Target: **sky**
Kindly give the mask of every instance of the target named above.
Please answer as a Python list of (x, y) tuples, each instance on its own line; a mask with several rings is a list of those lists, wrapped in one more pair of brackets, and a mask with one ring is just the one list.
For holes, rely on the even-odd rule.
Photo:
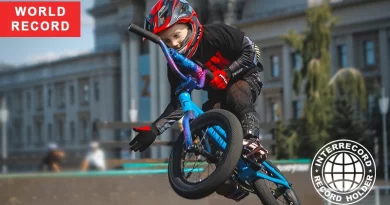
[[(93, 6), (94, 0), (79, 0), (81, 3), (81, 11), (82, 9), (81, 18), (81, 37), (69, 38), (0, 38), (0, 64), (3, 63), (18, 66), (29, 64), (32, 64), (44, 61), (54, 60), (65, 57), (76, 55), (82, 53), (93, 51), (94, 47), (94, 36), (93, 32), (94, 28), (94, 19), (86, 11)], [(1, 2), (6, 0), (0, 0)]]

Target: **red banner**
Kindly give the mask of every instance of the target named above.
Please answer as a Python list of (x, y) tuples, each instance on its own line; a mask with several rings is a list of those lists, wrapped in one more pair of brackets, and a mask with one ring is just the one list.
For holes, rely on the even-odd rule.
[(81, 15), (80, 6), (80, 2), (68, 2), (54, 1), (26, 2), (10, 1), (8, 2), (0, 2), (0, 12), (1, 16), (0, 25), (0, 37), (80, 37)]

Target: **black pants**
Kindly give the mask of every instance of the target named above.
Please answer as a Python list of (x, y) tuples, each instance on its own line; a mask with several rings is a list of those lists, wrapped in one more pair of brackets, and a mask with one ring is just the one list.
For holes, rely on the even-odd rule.
[(260, 134), (260, 129), (259, 125), (260, 121), (260, 117), (255, 108), (255, 103), (261, 91), (262, 85), (259, 75), (259, 73), (255, 73), (250, 76), (246, 78), (232, 82), (227, 89), (222, 91), (218, 90), (210, 90), (208, 94), (208, 100), (203, 104), (202, 109), (205, 111), (212, 109), (218, 108), (227, 110), (233, 113), (240, 121), (243, 127), (244, 135), (245, 138), (256, 137)]

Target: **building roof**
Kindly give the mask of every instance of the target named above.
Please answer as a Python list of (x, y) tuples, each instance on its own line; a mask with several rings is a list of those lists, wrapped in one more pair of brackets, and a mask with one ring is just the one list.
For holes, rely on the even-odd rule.
[(14, 65), (3, 63), (5, 62), (0, 62), (0, 71), (6, 71), (14, 69), (16, 67)]

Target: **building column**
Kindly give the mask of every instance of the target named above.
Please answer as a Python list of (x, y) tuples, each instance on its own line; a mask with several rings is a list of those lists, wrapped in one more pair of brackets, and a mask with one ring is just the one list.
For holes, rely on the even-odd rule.
[[(159, 73), (158, 58), (158, 53), (159, 51), (157, 45), (151, 42), (149, 42), (149, 61), (150, 69), (149, 67), (150, 83), (150, 105), (151, 107), (150, 118), (153, 123), (159, 116), (163, 112), (159, 110), (159, 86), (158, 77)], [(153, 159), (158, 158), (159, 147), (157, 146), (151, 146), (151, 156)]]
[(129, 37), (129, 60), (130, 60), (129, 65), (129, 72), (127, 80), (128, 82), (128, 86), (130, 89), (130, 98), (127, 100), (129, 101), (128, 106), (129, 104), (128, 110), (126, 110), (126, 114), (129, 115), (129, 108), (130, 110), (133, 106), (134, 109), (139, 109), (139, 104), (138, 106), (140, 93), (139, 86), (139, 70), (138, 72), (139, 64), (139, 57), (140, 43), (137, 37), (133, 34), (132, 33)]
[[(164, 54), (159, 50), (158, 51), (158, 61), (159, 69), (158, 67), (159, 75), (158, 73), (159, 83), (159, 94), (160, 92), (159, 101), (159, 109), (160, 113), (162, 113), (170, 102), (170, 85), (167, 76), (167, 61)], [(159, 158), (168, 158), (171, 150), (171, 147), (162, 145), (161, 147), (160, 145), (160, 154)], [(168, 141), (172, 140), (172, 133), (171, 129), (167, 129), (161, 136), (160, 140)]]
[(354, 56), (355, 58), (354, 51), (353, 34), (349, 34), (346, 38), (347, 54), (347, 62), (349, 67), (351, 67), (355, 68), (355, 65), (356, 67)]
[[(129, 117), (128, 113), (129, 107), (129, 83), (127, 78), (128, 74), (129, 62), (129, 49), (128, 38), (127, 34), (122, 36), (121, 45), (121, 97), (121, 115), (122, 121), (129, 121)], [(76, 89), (74, 90), (79, 90), (77, 89)]]
[(292, 86), (292, 75), (291, 71), (292, 69), (290, 57), (290, 49), (288, 45), (283, 45), (282, 55), (283, 55), (283, 106), (283, 121), (286, 122), (292, 118), (292, 91), (293, 93)]

